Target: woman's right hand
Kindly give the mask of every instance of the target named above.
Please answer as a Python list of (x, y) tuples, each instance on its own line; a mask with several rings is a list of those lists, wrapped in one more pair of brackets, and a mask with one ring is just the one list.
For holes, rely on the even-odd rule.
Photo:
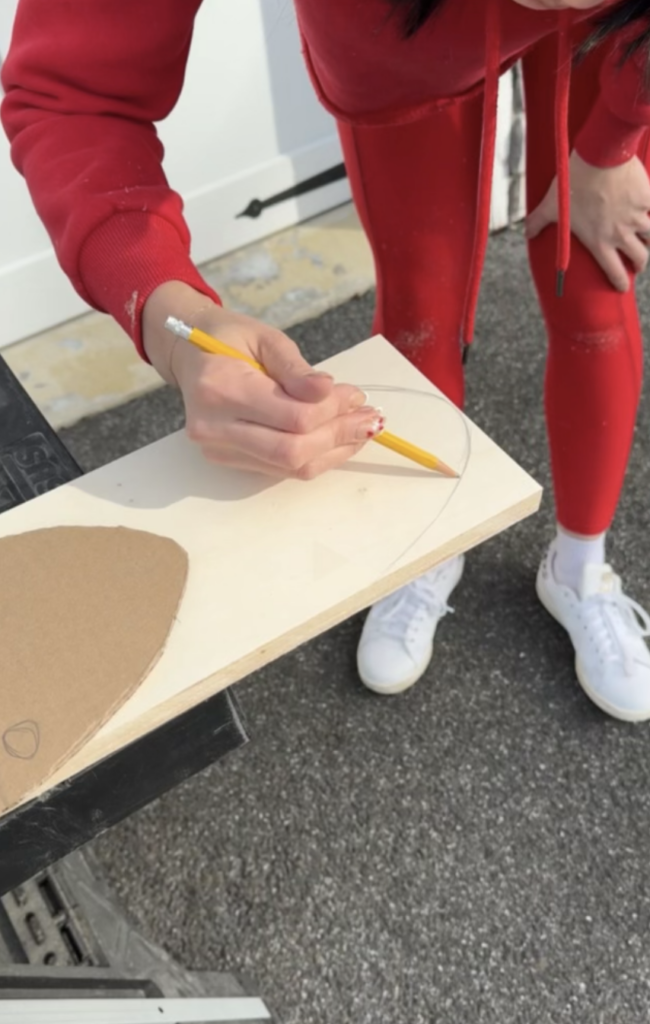
[[(303, 358), (294, 342), (281, 332), (251, 318), (229, 312), (181, 282), (167, 282), (154, 291), (145, 304), (143, 315), (143, 338), (146, 354), (167, 383), (176, 383), (184, 396), (187, 435), (200, 446), (208, 461), (283, 478), (292, 477), (307, 480), (344, 463), (384, 427), (380, 412), (366, 405), (365, 393), (350, 385), (338, 384), (328, 375), (314, 371)], [(205, 353), (183, 339), (176, 339), (163, 327), (168, 316), (174, 316), (242, 351), (264, 366), (267, 375), (239, 360)]]

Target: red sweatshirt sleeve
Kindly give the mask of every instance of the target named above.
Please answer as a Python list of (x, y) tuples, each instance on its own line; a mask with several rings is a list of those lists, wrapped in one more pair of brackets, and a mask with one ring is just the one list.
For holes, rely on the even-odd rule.
[(650, 92), (646, 84), (646, 63), (648, 58), (645, 48), (623, 61), (626, 44), (634, 37), (634, 33), (620, 33), (609, 46), (609, 51), (601, 67), (600, 80), (600, 93), (589, 117), (577, 136), (575, 148), (581, 157), (590, 164), (601, 167), (609, 167), (622, 164), (636, 155), (644, 132), (650, 127)]
[(163, 149), (153, 125), (172, 111), (182, 87), (195, 16), (202, 0), (20, 0), (10, 50), (1, 73), (5, 94), (1, 111), (2, 121), (12, 145), (12, 158), (19, 171), (24, 174), (36, 208), (49, 233), (61, 265), (82, 297), (91, 305), (114, 316), (142, 350), (140, 323), (143, 304), (155, 288), (168, 280), (181, 280), (219, 302), (190, 260), (190, 238), (180, 197), (168, 186), (162, 167)]

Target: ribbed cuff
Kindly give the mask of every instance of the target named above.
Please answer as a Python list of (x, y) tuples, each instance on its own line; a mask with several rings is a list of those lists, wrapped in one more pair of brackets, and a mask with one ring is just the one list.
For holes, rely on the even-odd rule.
[(84, 244), (79, 261), (79, 271), (82, 283), (93, 305), (111, 315), (132, 338), (141, 357), (148, 362), (143, 346), (141, 326), (142, 310), (151, 293), (163, 283), (174, 280), (183, 282), (221, 305), (220, 297), (204, 280), (190, 259), (188, 245), (182, 240), (174, 226), (163, 217), (143, 212), (116, 213), (93, 231)]
[(601, 95), (596, 102), (585, 124), (577, 135), (575, 148), (581, 158), (591, 165), (604, 168), (617, 166), (627, 162), (636, 155), (647, 126), (634, 125), (620, 118), (608, 108)]

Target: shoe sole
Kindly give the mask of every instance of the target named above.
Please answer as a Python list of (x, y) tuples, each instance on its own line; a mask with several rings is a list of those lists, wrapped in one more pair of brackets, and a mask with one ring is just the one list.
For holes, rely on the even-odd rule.
[(412, 687), (422, 676), (426, 671), (432, 659), (434, 646), (432, 642), (426, 657), (414, 671), (410, 676), (396, 683), (385, 685), (375, 683), (369, 680), (365, 677), (357, 664), (358, 674), (364, 686), (376, 694), (388, 696), (399, 694)]
[[(576, 675), (580, 686), (591, 701), (601, 710), (610, 716), (618, 720), (630, 723), (636, 723), (650, 720), (650, 708), (644, 711), (635, 712), (619, 708), (605, 700), (590, 687), (578, 656), (576, 655), (574, 663)], [(569, 632), (551, 603), (541, 588), (538, 576), (536, 583), (536, 591), (538, 598), (545, 609), (565, 631), (570, 636)]]

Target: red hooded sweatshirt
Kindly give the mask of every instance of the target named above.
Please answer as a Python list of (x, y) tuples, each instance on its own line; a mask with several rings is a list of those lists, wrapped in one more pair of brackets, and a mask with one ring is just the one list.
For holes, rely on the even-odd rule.
[[(90, 304), (113, 315), (141, 348), (140, 314), (147, 298), (159, 284), (175, 278), (218, 300), (192, 264), (180, 197), (168, 187), (161, 165), (162, 149), (153, 124), (167, 116), (180, 94), (198, 0), (21, 0), (1, 81), (6, 93), (1, 112), (16, 167), (24, 174), (38, 212), (50, 234), (61, 265), (82, 297)], [(387, 0), (295, 0), (308, 67), (321, 100), (338, 118), (362, 124), (394, 123), (420, 117), (438, 104), (469, 95), (485, 84), (486, 94), (480, 201), (472, 292), (476, 295), (487, 234), (498, 76), (538, 39), (555, 32), (558, 38), (558, 72), (548, 87), (556, 92), (562, 226), (557, 265), (566, 270), (569, 241), (566, 112), (570, 70), (570, 34), (588, 14), (576, 12), (550, 13), (524, 9), (511, 0), (448, 0), (413, 39), (403, 40), (400, 19)], [(601, 79), (600, 98), (576, 142), (583, 159), (597, 166), (613, 166), (631, 158), (650, 119), (650, 104), (643, 88), (644, 57), (640, 55), (619, 66), (624, 39), (610, 41)], [(472, 301), (466, 335), (471, 337)], [(215, 105), (229, 99), (215, 95)]]

